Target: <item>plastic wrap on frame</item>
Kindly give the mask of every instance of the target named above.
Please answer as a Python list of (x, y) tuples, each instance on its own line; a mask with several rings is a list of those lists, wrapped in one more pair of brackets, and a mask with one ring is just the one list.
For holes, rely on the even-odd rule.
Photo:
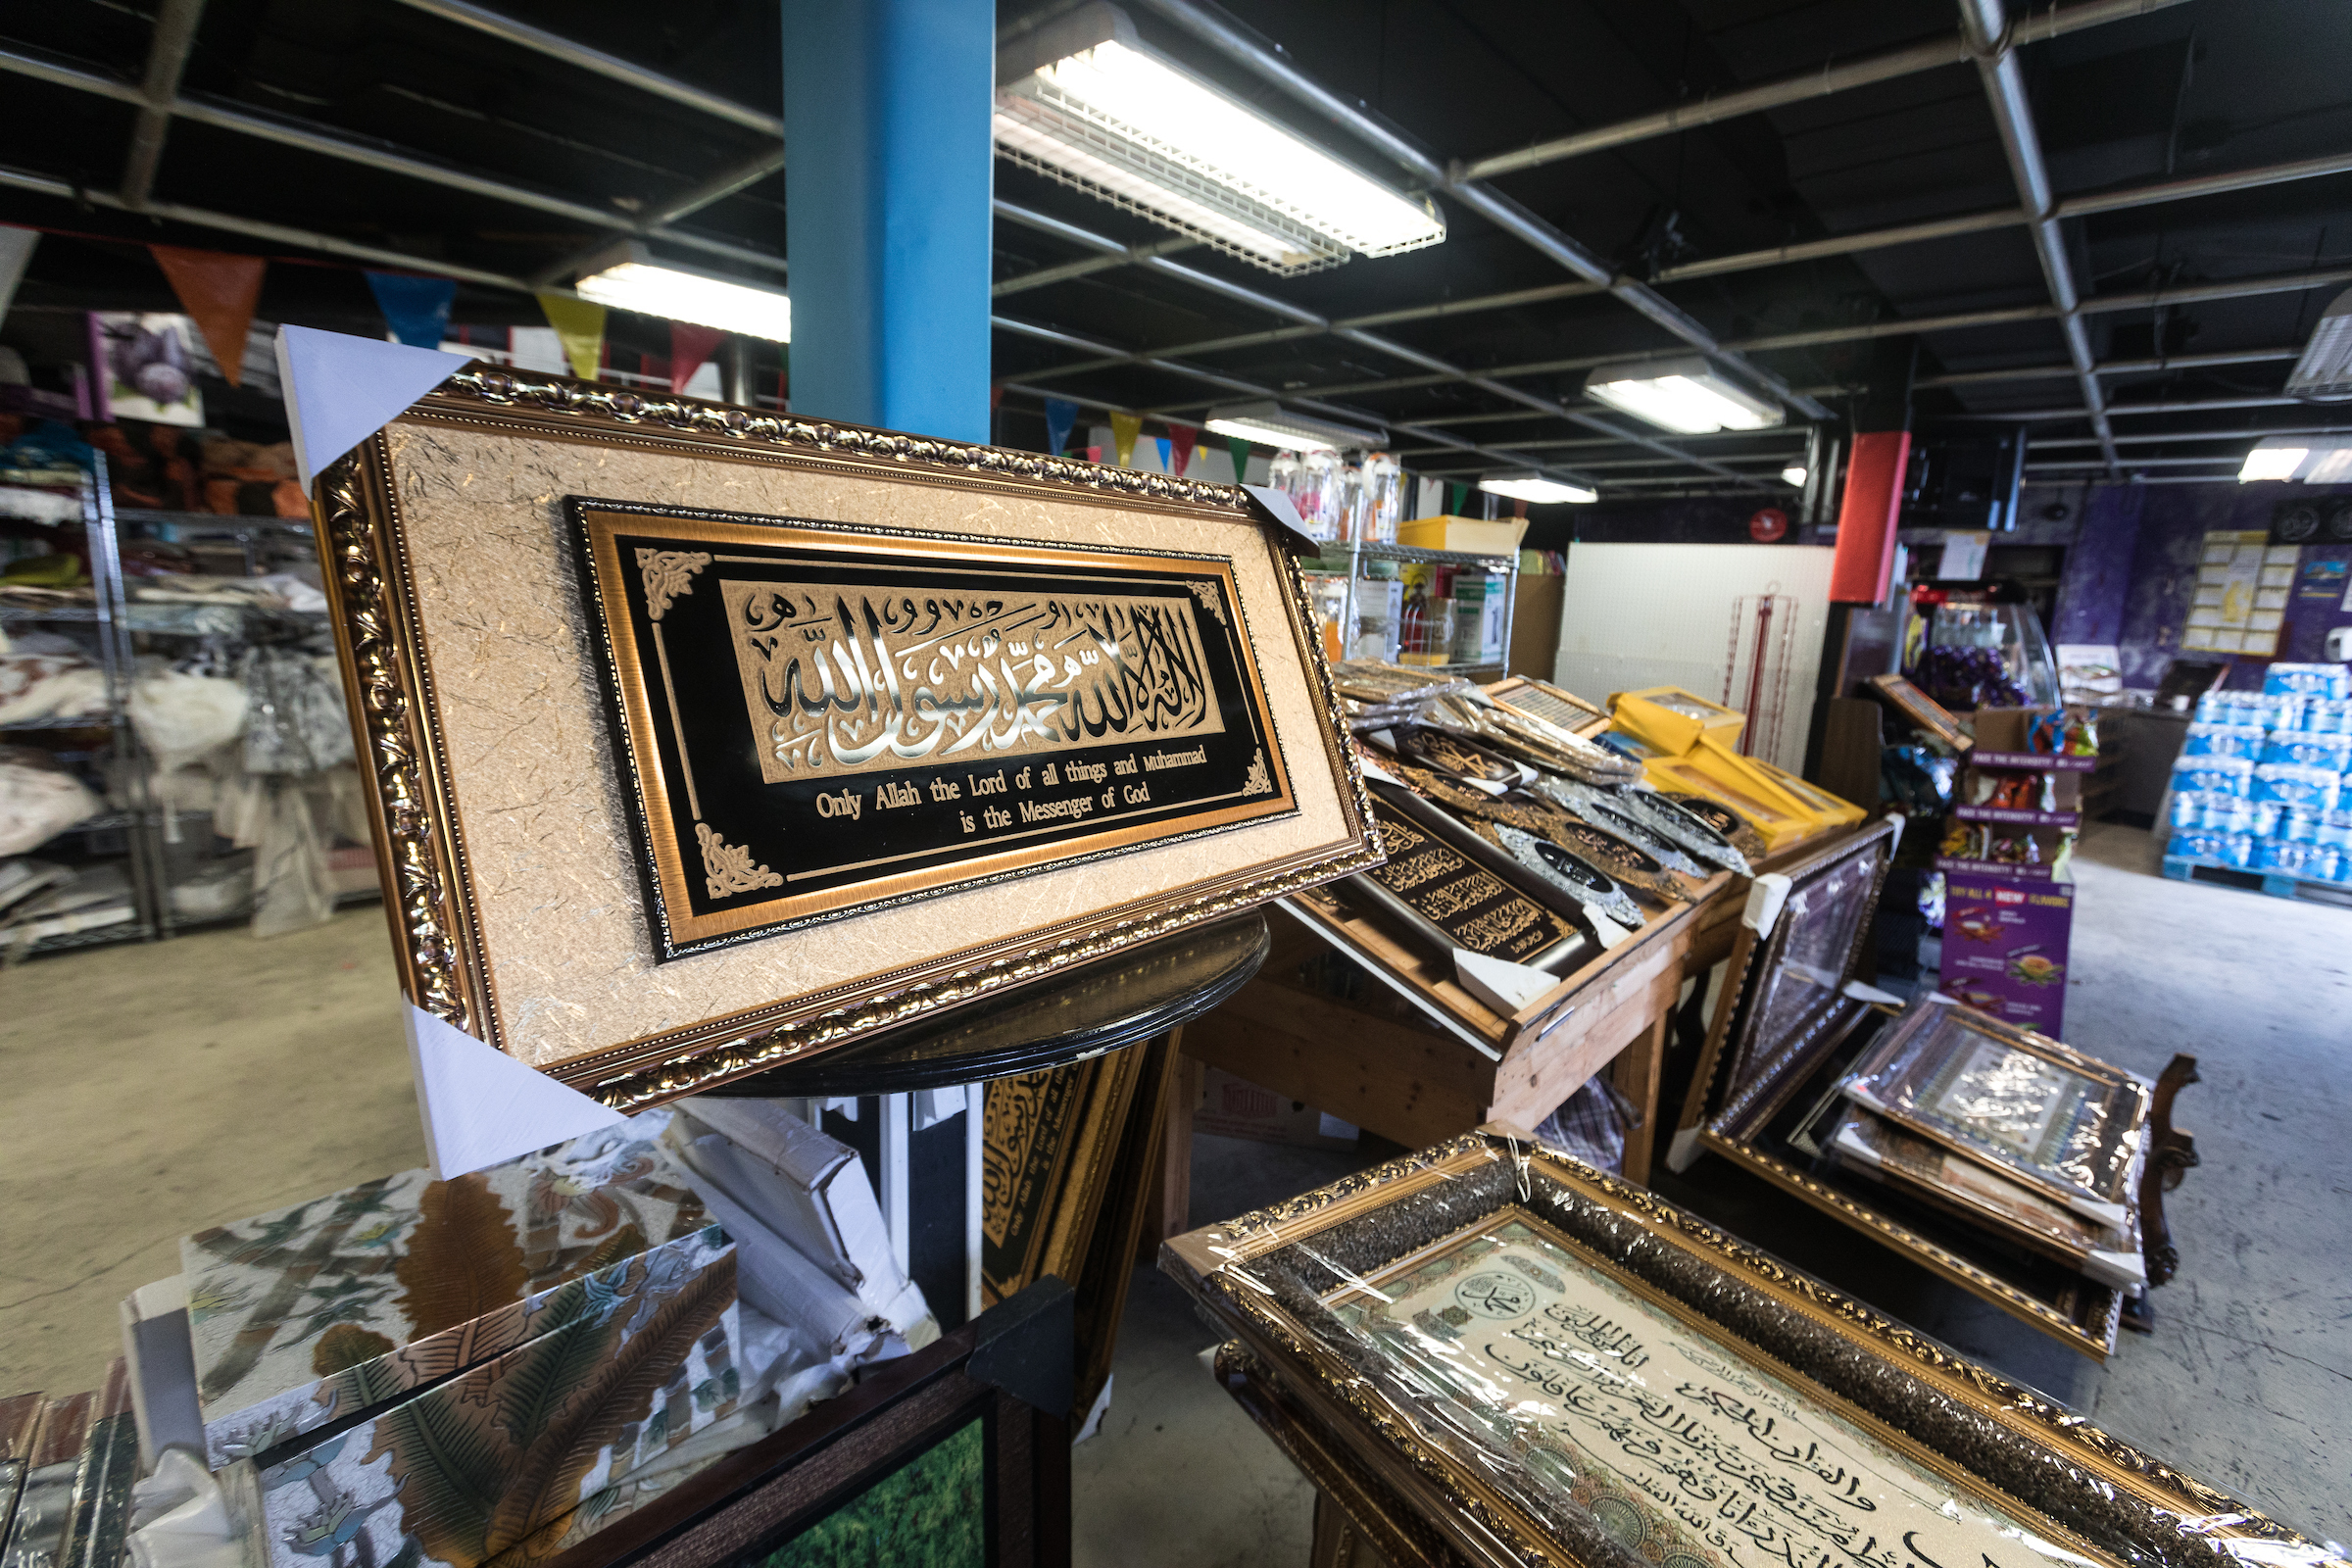
[(1841, 1088), (1856, 1102), (2060, 1199), (2070, 1207), (2116, 1230), (2124, 1229), (2134, 1195), (2130, 1182), (2152, 1100), (2146, 1085), (2128, 1073), (2037, 1037), (2025, 1036), (1942, 999), (1921, 999), (1857, 1061)]
[[(2312, 1541), (2153, 1459), (1623, 1183), (1529, 1142), (1472, 1134), (1271, 1209), (1198, 1234), (1218, 1263), (1200, 1284), (1319, 1388), (1404, 1455), (1476, 1532), (1525, 1562), (1567, 1560), (1593, 1568), (1761, 1568), (1762, 1563), (1843, 1563), (1868, 1568), (1946, 1568), (1966, 1558), (1928, 1557), (1908, 1542), (1784, 1534), (1774, 1542), (1732, 1521), (1721, 1471), (1690, 1474), (1708, 1506), (1680, 1518), (1695, 1534), (1719, 1522), (1757, 1551), (1673, 1544), (1628, 1511), (1641, 1494), (1574, 1459), (1546, 1424), (1561, 1408), (1552, 1398), (1520, 1396), (1467, 1364), (1443, 1332), (1345, 1308), (1348, 1299), (1383, 1300), (1398, 1267), (1446, 1251), (1482, 1227), (1529, 1217), (1566, 1236), (1571, 1249), (1544, 1240), (1570, 1268), (1640, 1304), (1642, 1287), (1683, 1311), (1699, 1365), (1739, 1372), (1763, 1394), (1743, 1409), (1696, 1398), (1691, 1384), (1631, 1396), (1623, 1442), (1651, 1450), (1695, 1437), (1699, 1416), (1729, 1419), (1769, 1448), (1780, 1410), (1800, 1442), (1808, 1426), (1900, 1476), (1911, 1508), (1999, 1538), (1981, 1556), (1992, 1568), (2071, 1568), (2104, 1561), (2140, 1568), (2352, 1568), (2339, 1547)], [(1327, 1223), (1314, 1218), (1326, 1199), (1435, 1174), (1416, 1191)], [(1819, 1446), (1776, 1454), (1814, 1475), (1834, 1501), (1876, 1478), (1823, 1468)], [(1871, 1432), (1874, 1418), (1983, 1484), (1960, 1489)], [(1578, 1337), (1593, 1368), (1605, 1366), (1616, 1323), (1599, 1323)], [(1771, 1356), (1752, 1364), (1719, 1342), (1725, 1335)], [(1577, 1248), (1609, 1261), (1624, 1279), (1579, 1258)], [(1737, 1267), (1710, 1261), (1690, 1240), (1730, 1257)], [(1597, 1182), (1616, 1202), (1577, 1190)], [(1496, 1515), (1497, 1501), (1525, 1524)]]

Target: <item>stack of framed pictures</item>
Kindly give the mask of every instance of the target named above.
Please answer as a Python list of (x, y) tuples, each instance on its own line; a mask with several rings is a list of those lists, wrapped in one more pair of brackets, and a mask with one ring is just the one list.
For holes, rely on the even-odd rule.
[(1225, 1386), (1318, 1488), (1317, 1564), (1662, 1564), (1744, 1568), (1838, 1562), (2012, 1568), (2207, 1568), (2225, 1562), (2342, 1563), (2342, 1556), (1641, 1190), (1491, 1126), (1267, 1209), (1172, 1241), (1161, 1262), (1235, 1338), (1216, 1356)]
[(2113, 1348), (2128, 1298), (2170, 1277), (2151, 1243), (2161, 1231), (2161, 1188), (2148, 1180), (2150, 1152), (2186, 1145), (2169, 1126), (2172, 1094), (2194, 1075), (2184, 1056), (2154, 1085), (2053, 1041), (1931, 993), (1903, 1009), (1863, 982), (1874, 909), (1899, 829), (1891, 817), (1761, 880), (1752, 892), (1668, 1158), (1678, 1171), (1711, 1152), (2082, 1352), (2102, 1359)]

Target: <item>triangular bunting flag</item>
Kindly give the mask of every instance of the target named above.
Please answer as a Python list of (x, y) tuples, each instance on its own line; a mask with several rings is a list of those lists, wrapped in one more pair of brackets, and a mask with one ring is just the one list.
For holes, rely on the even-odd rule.
[(1200, 432), (1196, 427), (1172, 423), (1168, 425), (1169, 432), (1168, 443), (1172, 453), (1172, 464), (1169, 472), (1181, 476), (1189, 466)]
[(318, 471), (357, 446), (398, 414), (471, 362), (469, 357), (289, 325), (280, 328), (276, 348), (282, 395), (294, 444), (299, 478), (306, 492)]
[(724, 330), (695, 323), (672, 321), (669, 325), (671, 349), (668, 377), (672, 393), (683, 392), (687, 384), (728, 335)]
[(224, 379), (232, 386), (241, 386), (246, 339), (267, 269), (266, 258), (160, 245), (149, 245), (150, 252), (165, 273), (185, 313), (196, 322)]
[(411, 1004), (404, 1009), (429, 1166), (436, 1180), (452, 1179), (626, 1119), (620, 1114)]
[(446, 336), (456, 285), (452, 279), (368, 270), (367, 279), (390, 329), (400, 343), (414, 348), (436, 349)]
[(1447, 482), (1447, 514), (1451, 515), (1463, 515), (1469, 492), (1469, 486), (1463, 482)]
[(1131, 466), (1135, 445), (1139, 436), (1142, 421), (1141, 415), (1114, 413), (1109, 416), (1113, 436), (1116, 466), (1123, 467)]
[(39, 230), (0, 224), (0, 317), (5, 317), (14, 294), (40, 236)]
[(1228, 436), (1227, 443), (1234, 468), (1234, 483), (1246, 485), (1249, 481), (1249, 463), (1253, 451), (1252, 443), (1246, 438), (1237, 436)]
[(576, 378), (595, 381), (602, 361), (607, 311), (602, 303), (543, 292), (535, 296), (548, 320), (558, 333)]
[(1048, 456), (1058, 456), (1065, 450), (1078, 411), (1078, 405), (1070, 401), (1050, 398), (1045, 401), (1044, 410), (1048, 430)]
[(1162, 472), (1172, 474), (1177, 471), (1171, 465), (1172, 448), (1170, 439), (1166, 437), (1153, 438), (1159, 466)]

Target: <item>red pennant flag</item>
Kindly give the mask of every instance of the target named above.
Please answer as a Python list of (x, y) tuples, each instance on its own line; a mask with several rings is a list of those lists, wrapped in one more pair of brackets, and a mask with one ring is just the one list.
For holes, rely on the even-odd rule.
[(1172, 474), (1181, 476), (1188, 466), (1200, 433), (1199, 428), (1171, 422), (1167, 426), (1172, 452), (1172, 465), (1169, 469)]
[(246, 339), (267, 267), (266, 258), (151, 244), (149, 249), (170, 281), (186, 314), (195, 321), (227, 383), (233, 387), (241, 384)]
[(695, 323), (672, 321), (669, 326), (672, 353), (669, 362), (669, 383), (672, 394), (681, 392), (728, 334), (724, 330)]

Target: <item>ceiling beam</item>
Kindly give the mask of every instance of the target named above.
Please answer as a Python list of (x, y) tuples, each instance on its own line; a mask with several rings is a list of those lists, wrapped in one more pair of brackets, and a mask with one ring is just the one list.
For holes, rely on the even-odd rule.
[(2105, 408), (2105, 391), (2098, 379), (2060, 219), (2003, 0), (1959, 0), (1963, 39), (1975, 58), (1981, 79), (2024, 211), (2030, 216), (2029, 233), (2042, 270), (2082, 400), (2082, 416), (2088, 420), (2112, 470), (2118, 457)]
[(373, 246), (316, 231), (150, 199), (134, 210), (116, 192), (82, 187), (59, 177), (0, 166), (0, 188), (12, 189), (217, 230), (362, 262), (527, 293), (535, 286), (522, 278), (449, 263), (445, 260)]
[(400, 0), (412, 8), (729, 122), (781, 141), (785, 131), (782, 118), (701, 88), (465, 0)]
[[(1899, 49), (1847, 61), (1825, 60), (1820, 67), (1797, 75), (1678, 105), (1665, 110), (1545, 141), (1458, 166), (1458, 178), (1483, 180), (1621, 146), (1683, 132), (1694, 127), (1950, 66), (1967, 65), (1977, 57), (1965, 35), (1948, 35)], [(2155, 11), (2183, 0), (2092, 0), (2025, 17), (2018, 24), (2016, 42), (2032, 42)]]
[[(648, 224), (635, 217), (428, 159), (386, 143), (360, 139), (305, 120), (258, 113), (221, 101), (181, 95), (170, 103), (172, 117), (448, 188), (564, 218), (587, 226), (660, 240), (761, 268), (781, 268), (782, 257), (736, 243), (661, 224)], [(138, 85), (19, 50), (0, 49), (0, 70), (87, 93), (149, 107)]]
[[(2119, 444), (2161, 444), (2214, 441), (2247, 441), (2281, 436), (2352, 434), (2352, 422), (2338, 425), (2299, 426), (2229, 430), (2119, 433), (2116, 438)], [(2091, 438), (2058, 437), (2038, 437), (2028, 440), (2028, 452), (2096, 444)]]
[[(2163, 373), (2175, 370), (2300, 358), (2301, 349), (2295, 345), (2129, 361), (2107, 361), (2093, 367), (2100, 375)], [(1946, 373), (1915, 378), (1913, 387), (1947, 387), (2071, 376), (2074, 372), (2072, 365), (2042, 365)]]

